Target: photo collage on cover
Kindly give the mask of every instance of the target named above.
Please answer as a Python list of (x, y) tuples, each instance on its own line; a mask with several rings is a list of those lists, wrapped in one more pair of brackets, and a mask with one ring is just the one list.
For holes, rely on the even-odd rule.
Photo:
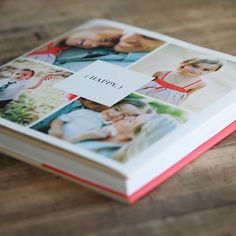
[[(137, 33), (129, 30), (100, 24), (76, 29), (62, 37), (1, 67), (0, 68), (0, 117), (49, 135), (113, 160), (124, 163), (133, 158), (143, 150), (149, 147), (188, 120), (191, 115), (202, 110), (236, 87), (236, 81), (233, 76), (235, 64), (210, 57), (204, 54)], [(58, 83), (97, 60), (108, 62), (122, 67), (126, 67), (143, 74), (152, 76), (153, 80), (138, 90), (117, 103), (113, 107), (108, 107), (53, 87)]]

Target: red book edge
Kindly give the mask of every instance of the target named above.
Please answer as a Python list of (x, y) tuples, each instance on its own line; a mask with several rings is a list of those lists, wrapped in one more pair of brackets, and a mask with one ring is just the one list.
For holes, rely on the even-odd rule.
[(134, 203), (141, 198), (172, 176), (177, 172), (183, 168), (188, 164), (197, 158), (209, 149), (218, 143), (236, 130), (236, 121), (235, 121), (229, 125), (212, 137), (179, 161), (164, 172), (156, 177), (145, 185), (132, 194), (131, 195), (127, 195), (111, 189), (96, 183), (74, 175), (52, 166), (45, 163), (41, 165), (43, 168), (64, 176), (73, 180), (75, 180), (95, 188), (99, 189), (103, 192), (107, 192), (113, 195), (117, 195), (117, 197), (124, 199), (130, 203)]

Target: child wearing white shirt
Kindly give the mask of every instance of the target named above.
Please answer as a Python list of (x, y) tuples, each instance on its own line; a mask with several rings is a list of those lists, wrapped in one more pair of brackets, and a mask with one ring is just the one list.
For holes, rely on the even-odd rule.
[(18, 97), (22, 90), (31, 86), (32, 83), (31, 83), (30, 79), (34, 76), (35, 72), (33, 70), (27, 69), (20, 69), (22, 70), (18, 70), (13, 73), (11, 78), (1, 79), (0, 82), (0, 108), (2, 108), (9, 103), (9, 102)]

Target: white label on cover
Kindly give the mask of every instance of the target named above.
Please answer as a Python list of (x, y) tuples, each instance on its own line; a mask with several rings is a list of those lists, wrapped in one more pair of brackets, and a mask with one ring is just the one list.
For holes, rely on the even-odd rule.
[(107, 106), (111, 106), (118, 102), (131, 93), (135, 91), (146, 84), (153, 79), (152, 77), (124, 68), (108, 63), (100, 61), (96, 61), (88, 66), (57, 84), (54, 86), (68, 93), (74, 94)]

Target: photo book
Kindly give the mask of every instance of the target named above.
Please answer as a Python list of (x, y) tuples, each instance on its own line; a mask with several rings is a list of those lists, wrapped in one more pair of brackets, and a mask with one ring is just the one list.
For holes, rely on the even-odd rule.
[(124, 202), (133, 203), (145, 195), (214, 145), (236, 130), (236, 58), (230, 55), (201, 47), (158, 33), (117, 22), (100, 19), (96, 19), (87, 22), (0, 67), (0, 152), (66, 178)]

